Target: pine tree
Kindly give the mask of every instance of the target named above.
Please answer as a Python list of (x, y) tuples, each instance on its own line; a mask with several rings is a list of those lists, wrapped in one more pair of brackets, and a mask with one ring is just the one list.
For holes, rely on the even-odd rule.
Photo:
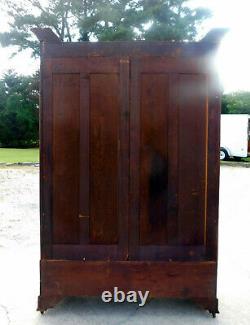
[(3, 6), (11, 20), (9, 31), (0, 33), (0, 41), (1, 45), (6, 47), (12, 45), (16, 45), (19, 51), (29, 48), (32, 48), (34, 57), (39, 54), (39, 44), (30, 30), (34, 27), (50, 27), (62, 41), (87, 41), (92, 39), (99, 40), (133, 40), (137, 39), (158, 40), (193, 40), (197, 33), (197, 29), (200, 23), (210, 16), (209, 10), (203, 8), (189, 9), (187, 0), (75, 0), (70, 1), (62, 0), (48, 0), (48, 6), (43, 5), (40, 0), (5, 0)]

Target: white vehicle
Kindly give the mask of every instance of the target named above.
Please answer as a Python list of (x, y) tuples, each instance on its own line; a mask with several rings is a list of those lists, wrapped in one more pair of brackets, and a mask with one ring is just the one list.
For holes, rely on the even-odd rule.
[(225, 160), (230, 157), (247, 157), (249, 152), (250, 127), (250, 115), (244, 114), (221, 114), (221, 125), (220, 148), (220, 160)]

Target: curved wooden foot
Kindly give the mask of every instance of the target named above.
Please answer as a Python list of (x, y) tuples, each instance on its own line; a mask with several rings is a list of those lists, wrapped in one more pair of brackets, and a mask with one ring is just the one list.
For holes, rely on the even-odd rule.
[(37, 311), (40, 311), (42, 315), (43, 314), (47, 309), (55, 307), (63, 298), (64, 297), (58, 296), (39, 296), (38, 299), (38, 304)]
[(216, 298), (197, 298), (193, 299), (198, 305), (207, 310), (211, 313), (213, 318), (215, 318), (217, 313), (219, 313), (218, 306), (218, 299)]

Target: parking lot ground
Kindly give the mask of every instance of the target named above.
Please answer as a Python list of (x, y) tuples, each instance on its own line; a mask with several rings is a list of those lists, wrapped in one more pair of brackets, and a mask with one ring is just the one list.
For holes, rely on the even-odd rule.
[(136, 304), (122, 303), (104, 304), (100, 298), (71, 298), (67, 299), (53, 309), (49, 310), (43, 315), (36, 311), (37, 299), (39, 291), (39, 169), (35, 167), (0, 167), (0, 325), (48, 325), (64, 325), (107, 324), (111, 325), (122, 324), (146, 324), (204, 325), (208, 324), (239, 325), (250, 325), (250, 319), (250, 168), (223, 165), (221, 169), (220, 188), (219, 258), (218, 289), (219, 306), (220, 314), (214, 319), (206, 312), (190, 302), (164, 299), (150, 300), (142, 309)]

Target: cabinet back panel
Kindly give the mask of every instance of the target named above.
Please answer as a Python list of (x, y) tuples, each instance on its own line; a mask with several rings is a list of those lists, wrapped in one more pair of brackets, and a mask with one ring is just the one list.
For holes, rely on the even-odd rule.
[(168, 74), (151, 74), (141, 74), (141, 101), (140, 114), (141, 118), (140, 141), (140, 244), (166, 244), (167, 242), (167, 176), (168, 172), (167, 151), (167, 133), (168, 93)]
[(192, 74), (179, 74), (178, 100), (179, 126), (178, 162), (179, 166), (178, 191), (178, 238), (179, 244), (186, 245), (202, 245), (204, 242), (204, 238), (206, 211), (206, 202), (205, 198), (206, 194), (207, 174), (207, 163), (206, 165), (207, 156), (207, 83), (204, 75)]
[(79, 171), (79, 109), (80, 87), (80, 78), (79, 74), (54, 74), (53, 77), (53, 186), (53, 242), (60, 244), (72, 244), (78, 242), (78, 193)]
[(90, 239), (91, 243), (106, 244), (115, 244), (118, 240), (118, 151), (119, 139), (118, 135), (119, 129), (119, 76), (115, 74), (92, 74), (90, 77)]

